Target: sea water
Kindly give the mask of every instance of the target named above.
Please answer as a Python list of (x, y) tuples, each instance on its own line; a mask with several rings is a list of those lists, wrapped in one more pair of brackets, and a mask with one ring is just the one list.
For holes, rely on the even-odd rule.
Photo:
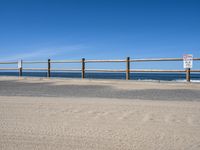
[[(165, 81), (174, 81), (181, 82), (185, 81), (186, 77), (186, 74), (184, 73), (130, 73), (130, 79), (133, 80), (147, 80), (152, 81), (150, 80)], [(125, 73), (85, 73), (85, 78), (92, 79), (125, 79), (126, 75)], [(81, 78), (81, 73), (79, 72), (51, 72), (51, 77), (70, 78)], [(23, 72), (23, 76), (26, 77), (47, 77), (47, 72)], [(191, 81), (196, 82), (200, 82), (200, 73), (191, 73)], [(20, 74), (17, 72), (0, 72), (0, 76), (17, 76)]]

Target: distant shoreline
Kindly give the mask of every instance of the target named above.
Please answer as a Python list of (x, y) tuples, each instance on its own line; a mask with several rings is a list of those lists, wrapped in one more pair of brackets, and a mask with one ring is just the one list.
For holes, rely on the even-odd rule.
[(83, 78), (85, 79), (79, 78), (62, 77), (49, 77), (51, 78), (47, 77), (33, 76), (21, 76), (23, 77), (17, 76), (6, 76), (0, 75), (0, 80), (1, 78), (16, 79), (23, 79), (27, 80), (31, 79), (46, 80), (61, 80), (65, 81), (68, 80), (87, 81), (105, 81), (106, 83), (106, 81), (110, 82), (108, 81), (124, 82), (128, 82), (132, 83), (137, 82), (135, 83), (139, 82), (144, 83), (142, 82), (147, 83), (167, 83), (171, 84), (175, 83), (180, 84), (196, 84), (200, 83), (200, 80), (191, 80), (191, 82), (189, 83), (185, 81), (187, 80), (170, 80), (172, 81), (166, 80), (150, 80), (146, 79), (148, 80), (143, 79), (142, 81), (142, 79), (136, 80), (132, 79), (128, 80), (122, 79), (116, 79), (108, 78), (110, 79), (96, 78)]
[[(186, 77), (185, 73), (131, 73), (130, 76), (130, 81), (142, 81), (161, 82), (186, 82), (185, 75)], [(97, 80), (95, 79), (118, 80), (125, 80), (125, 73), (111, 73), (105, 72), (107, 73), (85, 73), (85, 78), (88, 79), (92, 79)], [(51, 74), (51, 78), (59, 78), (66, 79), (68, 78), (77, 79), (81, 78), (81, 73), (79, 72), (52, 72)], [(47, 72), (24, 72), (22, 76), (23, 77), (41, 77), (43, 78), (47, 77)], [(0, 72), (0, 77), (3, 76), (5, 76), (18, 77), (19, 73), (17, 72)], [(191, 82), (200, 82), (200, 74), (198, 73), (191, 73)]]

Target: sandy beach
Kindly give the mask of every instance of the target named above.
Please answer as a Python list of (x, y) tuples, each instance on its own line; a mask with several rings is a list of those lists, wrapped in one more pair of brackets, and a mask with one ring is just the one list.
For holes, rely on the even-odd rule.
[(0, 149), (5, 150), (64, 150), (68, 149), (85, 150), (111, 150), (115, 149), (124, 150), (192, 150), (200, 150), (200, 84), (175, 83), (167, 82), (160, 83), (156, 82), (142, 82), (115, 80), (90, 80), (68, 79), (27, 78), (1, 77), (0, 80)]

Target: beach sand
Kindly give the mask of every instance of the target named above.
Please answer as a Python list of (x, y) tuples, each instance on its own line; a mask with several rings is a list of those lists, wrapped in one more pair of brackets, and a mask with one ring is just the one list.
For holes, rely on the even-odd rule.
[[(70, 150), (74, 149), (79, 150), (129, 150), (200, 150), (200, 101), (198, 100), (199, 84), (162, 83), (142, 82), (108, 81), (84, 80), (65, 80), (55, 79), (51, 80), (34, 78), (25, 79), (9, 78), (0, 78), (0, 150), (7, 150)], [(31, 89), (36, 91), (33, 85), (37, 87), (39, 83), (47, 85), (51, 84), (58, 88), (64, 88), (63, 85), (91, 85), (92, 87), (98, 85), (103, 87), (108, 86), (113, 90), (129, 90), (130, 97), (131, 90), (147, 90), (153, 88), (154, 90), (159, 89), (170, 90), (184, 90), (195, 91), (194, 102), (192, 95), (190, 100), (182, 100), (178, 94), (172, 102), (169, 97), (163, 100), (163, 95), (152, 95), (149, 92), (149, 98), (138, 97), (141, 99), (131, 98), (117, 98), (92, 96), (87, 93), (76, 96), (61, 94), (57, 95), (40, 93), (40, 96), (33, 92), (29, 95), (26, 95), (21, 92), (23, 86), (26, 86), (27, 92)], [(3, 89), (15, 84), (19, 89), (6, 95)], [(42, 89), (48, 93), (50, 92), (47, 89)], [(98, 88), (91, 92), (98, 92)], [(77, 88), (73, 86), (73, 90)], [(69, 93), (72, 91), (66, 91)]]

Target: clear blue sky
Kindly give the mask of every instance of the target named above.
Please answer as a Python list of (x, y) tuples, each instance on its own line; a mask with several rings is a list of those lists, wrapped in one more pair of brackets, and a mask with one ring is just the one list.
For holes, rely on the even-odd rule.
[(83, 57), (90, 59), (122, 59), (129, 55), (132, 58), (172, 57), (182, 57), (182, 55), (187, 53), (192, 54), (196, 57), (200, 57), (200, 0), (0, 0), (0, 60), (16, 60), (20, 59), (29, 60), (45, 60), (49, 58), (54, 59), (79, 59)]

